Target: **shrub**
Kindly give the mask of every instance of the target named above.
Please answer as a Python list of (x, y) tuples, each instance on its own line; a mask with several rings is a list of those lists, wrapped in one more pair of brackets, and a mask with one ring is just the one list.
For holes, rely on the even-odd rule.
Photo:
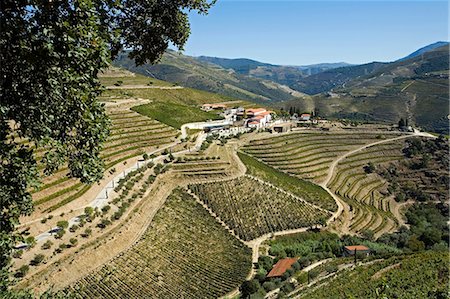
[(102, 228), (102, 229), (111, 224), (111, 221), (106, 219), (102, 219), (100, 223), (97, 224), (97, 227)]
[(61, 228), (64, 229), (66, 229), (68, 227), (69, 223), (67, 221), (63, 220), (62, 221), (58, 221), (56, 225)]
[(310, 279), (312, 279), (316, 278), (319, 274), (320, 273), (316, 270), (312, 270), (308, 272), (309, 274)]
[(29, 266), (28, 265), (24, 265), (22, 266), (18, 269), (14, 275), (17, 278), (21, 278), (25, 276), (29, 270)]
[(294, 289), (294, 285), (291, 283), (286, 283), (285, 285), (281, 287), (281, 290), (286, 293), (289, 293), (293, 291)]
[(75, 225), (72, 225), (69, 229), (70, 232), (74, 232), (80, 227), (76, 224), (73, 224)]
[(65, 234), (65, 230), (63, 229), (59, 230), (55, 235), (55, 239), (61, 239), (64, 234)]
[(43, 218), (42, 220), (41, 218), (41, 223), (43, 223), (43, 224), (47, 222), (47, 218)]
[(101, 208), (103, 209), (101, 209), (103, 213), (107, 213), (110, 209), (111, 207), (108, 205), (105, 206)]
[(86, 238), (90, 236), (92, 232), (93, 231), (89, 228), (88, 228), (80, 235), (85, 238)]
[(274, 262), (272, 258), (268, 256), (260, 256), (258, 259), (258, 267), (261, 268), (265, 269), (266, 271), (270, 271), (272, 268)]
[(241, 292), (243, 298), (246, 298), (255, 293), (259, 290), (260, 286), (259, 282), (257, 280), (253, 279), (254, 280), (248, 280), (243, 283), (240, 288), (240, 292)]
[(23, 250), (16, 250), (15, 252), (14, 250), (13, 257), (14, 258), (20, 258), (22, 256), (23, 252)]
[(362, 238), (369, 241), (372, 241), (374, 237), (374, 232), (372, 230), (366, 229), (367, 230), (363, 230), (361, 233)]
[(36, 254), (32, 260), (31, 259), (30, 265), (35, 266), (39, 265), (44, 259), (46, 257), (42, 254)]
[(76, 245), (78, 242), (79, 241), (75, 238), (71, 238), (69, 241), (72, 246), (76, 246)]
[(92, 207), (85, 207), (84, 212), (87, 216), (89, 216), (93, 214), (94, 210)]
[(330, 264), (325, 266), (325, 270), (329, 273), (333, 273), (338, 271), (338, 266), (333, 264)]
[(49, 240), (47, 240), (42, 246), (41, 248), (44, 250), (50, 249), (53, 244), (54, 243)]
[(267, 281), (263, 283), (263, 288), (268, 292), (273, 290), (277, 288), (276, 287), (275, 283), (270, 281)]
[(375, 165), (371, 162), (369, 162), (368, 165), (364, 166), (364, 169), (366, 173), (373, 173), (376, 169)]
[(78, 224), (78, 227), (81, 227), (79, 228), (83, 227), (86, 222), (84, 218), (80, 218), (80, 220)]
[(29, 245), (29, 247), (34, 247), (34, 246), (36, 243), (35, 238), (31, 236), (30, 236), (25, 239), (25, 243)]

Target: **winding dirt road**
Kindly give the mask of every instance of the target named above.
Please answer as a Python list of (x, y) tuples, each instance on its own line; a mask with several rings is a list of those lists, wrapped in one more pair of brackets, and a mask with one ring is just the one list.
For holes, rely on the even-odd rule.
[(347, 152), (340, 156), (332, 162), (329, 168), (327, 176), (323, 182), (319, 184), (323, 188), (332, 196), (338, 206), (338, 210), (334, 213), (331, 221), (326, 224), (330, 225), (334, 222), (342, 215), (343, 224), (341, 224), (338, 232), (341, 234), (350, 234), (349, 226), (350, 226), (350, 206), (327, 187), (332, 178), (335, 172), (336, 167), (341, 161), (350, 156), (363, 150), (373, 146), (398, 140), (414, 137), (419, 137), (436, 138), (435, 136), (428, 133), (416, 131), (414, 133), (397, 137), (382, 140), (365, 145), (353, 150)]

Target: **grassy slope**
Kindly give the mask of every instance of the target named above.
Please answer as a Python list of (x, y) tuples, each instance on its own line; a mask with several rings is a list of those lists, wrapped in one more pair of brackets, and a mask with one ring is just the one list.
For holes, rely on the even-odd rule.
[(279, 187), (310, 202), (332, 211), (337, 209), (334, 199), (323, 189), (319, 186), (309, 182), (290, 176), (267, 165), (246, 154), (239, 152), (239, 157), (246, 166), (248, 174), (258, 177), (273, 184), (274, 185)]
[(132, 73), (128, 74), (124, 73), (120, 74), (120, 73), (116, 76), (108, 76), (108, 74), (103, 74), (100, 78), (101, 83), (105, 86), (115, 86), (113, 85), (122, 81), (122, 85), (137, 85), (160, 86), (173, 86), (173, 84), (171, 83), (137, 74), (132, 75)]
[(177, 89), (160, 89), (156, 88), (148, 89), (133, 89), (133, 85), (148, 85), (148, 82), (153, 82), (152, 86), (173, 86), (170, 83), (153, 79), (141, 75), (137, 75), (133, 77), (129, 76), (119, 77), (105, 77), (101, 78), (102, 84), (110, 86), (118, 81), (122, 81), (124, 86), (130, 87), (125, 89), (113, 89), (104, 91), (102, 95), (102, 100), (108, 101), (120, 99), (138, 98), (150, 100), (151, 103), (132, 108), (137, 112), (142, 114), (178, 129), (185, 123), (201, 121), (205, 121), (211, 119), (218, 119), (222, 118), (215, 112), (204, 112), (199, 109), (202, 104), (209, 103), (214, 103), (227, 102), (229, 106), (260, 107), (259, 105), (226, 96), (189, 88)]
[(202, 111), (195, 107), (185, 105), (171, 102), (154, 102), (156, 103), (147, 104), (131, 108), (132, 110), (173, 127), (179, 129), (180, 129), (183, 124), (191, 122), (197, 122), (212, 119), (212, 120), (221, 119), (219, 115), (215, 113)]
[(167, 51), (163, 57), (160, 63), (156, 65), (145, 65), (136, 67), (133, 62), (126, 57), (126, 54), (120, 54), (114, 64), (135, 72), (146, 75), (150, 73), (160, 79), (171, 82), (177, 82), (181, 85), (240, 98), (262, 103), (275, 102), (290, 99), (294, 97), (280, 86), (270, 87), (266, 86), (264, 80), (240, 75), (212, 64), (205, 63), (191, 57), (179, 54), (173, 51)]

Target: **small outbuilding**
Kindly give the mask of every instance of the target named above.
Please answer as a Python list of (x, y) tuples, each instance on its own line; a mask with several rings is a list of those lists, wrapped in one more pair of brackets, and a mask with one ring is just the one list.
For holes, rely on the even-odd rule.
[(285, 259), (280, 259), (273, 267), (271, 271), (268, 273), (267, 278), (274, 278), (281, 277), (287, 270), (291, 268), (293, 264), (297, 261), (297, 258), (283, 258)]
[(281, 133), (288, 132), (292, 129), (292, 123), (288, 122), (290, 123), (283, 123), (277, 124), (272, 127), (273, 132)]
[(203, 104), (201, 110), (207, 111), (216, 110), (223, 110), (227, 108), (227, 106), (223, 104)]
[(304, 113), (306, 114), (301, 114), (299, 118), (299, 121), (310, 121), (311, 117), (311, 114), (308, 114)]
[(354, 245), (350, 246), (344, 246), (344, 256), (352, 256), (356, 254), (361, 254), (369, 256), (368, 255), (370, 254), (370, 250), (367, 246), (361, 245)]

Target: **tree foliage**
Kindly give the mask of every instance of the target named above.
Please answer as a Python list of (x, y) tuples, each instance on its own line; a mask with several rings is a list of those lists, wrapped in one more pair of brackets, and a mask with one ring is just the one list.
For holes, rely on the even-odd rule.
[(0, 292), (5, 291), (9, 283), (7, 271), (10, 251), (17, 238), (12, 234), (20, 216), (32, 213), (32, 201), (29, 189), (38, 185), (38, 167), (32, 151), (37, 147), (45, 147), (46, 151), (41, 162), (45, 174), (50, 174), (65, 165), (69, 166), (69, 176), (79, 178), (85, 183), (97, 182), (103, 175), (104, 165), (99, 156), (102, 145), (109, 133), (109, 122), (102, 104), (96, 100), (101, 91), (98, 75), (123, 48), (131, 49), (130, 57), (134, 58), (137, 64), (157, 62), (170, 43), (182, 49), (190, 33), (188, 11), (194, 10), (205, 14), (213, 3), (206, 0), (176, 0), (170, 1), (148, 0), (64, 0), (4, 0), (1, 5), (0, 60), (2, 64), (0, 98), (0, 256)]

